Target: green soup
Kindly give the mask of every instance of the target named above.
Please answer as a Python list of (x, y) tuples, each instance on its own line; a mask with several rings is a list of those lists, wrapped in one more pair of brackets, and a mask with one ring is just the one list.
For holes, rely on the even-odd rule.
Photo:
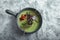
[[(25, 32), (33, 32), (36, 31), (38, 28), (39, 27), (39, 23), (40, 23), (40, 17), (37, 15), (38, 13), (36, 13), (35, 11), (32, 11), (32, 10), (25, 10), (23, 11), (19, 14), (17, 19), (19, 20), (17, 22), (20, 29), (24, 30)], [(28, 14), (28, 16), (26, 16)], [(30, 18), (28, 18), (29, 16)], [(35, 19), (33, 17), (35, 17)], [(27, 20), (29, 21), (27, 22)], [(24, 16), (21, 16), (24, 15)], [(30, 22), (29, 19), (30, 19)], [(30, 19), (30, 18), (32, 18)], [(31, 20), (32, 19), (32, 21)], [(29, 15), (30, 15), (30, 16)], [(30, 16), (31, 16), (31, 17)], [(21, 18), (22, 18), (22, 19)], [(27, 18), (28, 18), (28, 19)], [(30, 24), (29, 24), (30, 23)]]

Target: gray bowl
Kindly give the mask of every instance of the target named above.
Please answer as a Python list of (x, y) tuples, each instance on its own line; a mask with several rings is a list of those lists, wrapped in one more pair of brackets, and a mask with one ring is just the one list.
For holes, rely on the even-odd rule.
[[(13, 14), (14, 12), (11, 11), (11, 10), (9, 10), (7, 8), (6, 13), (8, 13), (9, 14), (12, 15), (17, 18), (18, 16), (22, 11), (24, 11), (24, 10), (32, 10), (32, 11), (35, 11), (37, 16), (39, 16), (40, 19), (40, 23), (39, 23), (40, 24), (39, 27), (35, 31), (32, 32), (26, 32), (20, 28), (19, 28), (19, 25), (18, 27), (23, 33), (25, 33), (25, 34), (31, 34), (37, 32), (41, 28), (41, 25), (42, 25), (42, 17), (41, 15), (40, 12), (38, 12), (39, 11), (33, 8), (25, 8), (23, 9), (17, 13), (16, 13), (16, 15)], [(17, 19), (16, 19), (17, 20)], [(16, 22), (17, 23), (17, 22)], [(18, 24), (17, 25), (18, 25)]]

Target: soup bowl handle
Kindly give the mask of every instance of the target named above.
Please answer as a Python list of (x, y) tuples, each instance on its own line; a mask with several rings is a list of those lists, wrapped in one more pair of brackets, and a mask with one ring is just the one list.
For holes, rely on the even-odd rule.
[(17, 13), (16, 15), (12, 13), (14, 13), (14, 12), (10, 10), (6, 9), (8, 10), (5, 10), (6, 13), (11, 15), (15, 17), (17, 17)]

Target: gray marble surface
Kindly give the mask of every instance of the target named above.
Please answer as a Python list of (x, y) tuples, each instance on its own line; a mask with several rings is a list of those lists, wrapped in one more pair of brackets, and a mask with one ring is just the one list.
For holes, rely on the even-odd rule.
[[(0, 0), (0, 40), (60, 40), (60, 0)], [(16, 21), (15, 17), (12, 16), (7, 14), (5, 11), (7, 9), (9, 9), (13, 11), (14, 13), (15, 11), (15, 14), (24, 8), (26, 8), (29, 7), (37, 9), (41, 14), (43, 19), (43, 23), (41, 29), (40, 27), (39, 31), (33, 34), (29, 35), (22, 35), (22, 34), (18, 29), (16, 26), (15, 20)]]

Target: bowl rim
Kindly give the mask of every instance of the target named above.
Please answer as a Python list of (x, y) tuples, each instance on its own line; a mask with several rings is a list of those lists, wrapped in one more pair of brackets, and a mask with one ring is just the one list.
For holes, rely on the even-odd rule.
[[(22, 9), (22, 10), (18, 12), (16, 16), (17, 16), (17, 20), (16, 20), (18, 28), (23, 32), (26, 34), (31, 34), (36, 32), (41, 28), (42, 24), (42, 17), (40, 12), (34, 8), (26, 8)], [(22, 29), (20, 28), (17, 21), (18, 19), (18, 15), (23, 11), (25, 10), (31, 10), (35, 11), (39, 14), (41, 21), (40, 19), (41, 23), (40, 21), (39, 26), (35, 31), (31, 32), (26, 32)]]

